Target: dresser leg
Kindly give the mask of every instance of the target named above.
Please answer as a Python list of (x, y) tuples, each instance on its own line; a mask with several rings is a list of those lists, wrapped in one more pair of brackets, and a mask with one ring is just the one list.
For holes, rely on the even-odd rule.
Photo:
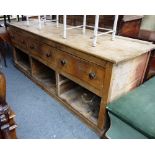
[(111, 87), (112, 83), (111, 80), (112, 78), (113, 64), (109, 62), (109, 63), (106, 64), (105, 76), (103, 84), (104, 88), (103, 89), (103, 96), (100, 104), (100, 108), (98, 120), (98, 128), (102, 130), (103, 129), (107, 126), (104, 125), (106, 125), (107, 115), (106, 110), (106, 106), (109, 102), (110, 98), (109, 100), (109, 97), (111, 93)]

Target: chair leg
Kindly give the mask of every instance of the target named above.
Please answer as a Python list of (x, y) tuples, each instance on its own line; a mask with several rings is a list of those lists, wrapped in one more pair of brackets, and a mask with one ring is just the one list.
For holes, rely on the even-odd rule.
[(0, 51), (0, 69), (2, 69), (2, 55)]
[(8, 48), (8, 46), (7, 42), (4, 42), (4, 51), (3, 55), (4, 63), (5, 67), (7, 67), (6, 56)]
[(11, 22), (10, 17), (10, 15), (7, 15), (8, 20), (9, 24)]
[(7, 67), (6, 58), (6, 56), (4, 56), (3, 59), (4, 59), (4, 63), (5, 67)]
[(4, 47), (3, 50), (2, 55), (4, 62), (5, 67), (7, 67), (6, 60), (6, 50), (7, 52), (6, 47)]
[(4, 15), (4, 22), (5, 28), (7, 26), (6, 17), (6, 15)]
[(4, 62), (5, 67), (7, 67), (6, 56), (6, 52), (4, 48), (2, 48), (0, 54), (0, 68), (2, 68), (2, 60), (3, 58)]

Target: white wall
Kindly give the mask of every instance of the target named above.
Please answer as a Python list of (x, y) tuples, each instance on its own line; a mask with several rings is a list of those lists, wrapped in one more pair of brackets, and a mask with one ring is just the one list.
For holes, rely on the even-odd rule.
[(142, 29), (148, 30), (155, 31), (155, 15), (145, 15), (143, 18), (141, 26), (141, 30)]

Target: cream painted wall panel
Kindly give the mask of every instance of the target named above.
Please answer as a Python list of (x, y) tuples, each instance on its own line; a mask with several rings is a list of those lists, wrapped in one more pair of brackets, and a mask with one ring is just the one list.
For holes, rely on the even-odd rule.
[(152, 30), (150, 31), (155, 31), (155, 15), (145, 15), (142, 21), (141, 28), (141, 29)]

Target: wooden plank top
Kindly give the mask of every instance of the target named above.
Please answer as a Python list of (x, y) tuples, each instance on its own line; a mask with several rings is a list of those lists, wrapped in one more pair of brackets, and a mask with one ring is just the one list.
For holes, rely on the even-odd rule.
[(92, 41), (93, 31), (88, 29), (86, 30), (86, 34), (84, 35), (82, 34), (82, 30), (80, 29), (75, 29), (67, 30), (67, 39), (63, 39), (63, 25), (59, 23), (59, 27), (57, 28), (55, 23), (49, 22), (48, 22), (44, 25), (42, 22), (42, 29), (38, 29), (38, 21), (33, 19), (30, 20), (30, 24), (31, 25), (27, 26), (25, 21), (17, 22), (11, 22), (10, 25), (21, 29), (30, 32), (34, 34), (65, 45), (70, 47), (81, 51), (82, 52), (92, 55), (101, 59), (107, 60), (111, 62), (116, 64), (127, 60), (132, 59), (145, 53), (153, 49), (155, 49), (155, 45), (149, 42), (137, 40), (138, 39), (133, 39), (125, 37), (118, 36), (117, 35), (115, 40), (113, 42), (111, 39), (111, 35), (107, 34), (103, 36), (99, 36), (97, 41), (97, 45), (96, 47), (92, 47)]

